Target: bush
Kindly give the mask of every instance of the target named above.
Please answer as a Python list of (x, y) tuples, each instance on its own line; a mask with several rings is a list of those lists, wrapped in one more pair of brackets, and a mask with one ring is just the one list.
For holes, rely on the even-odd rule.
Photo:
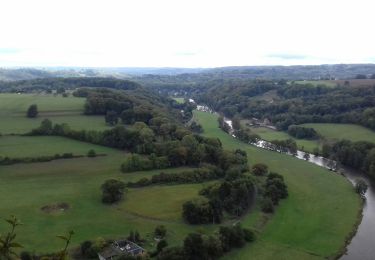
[(32, 118), (33, 118), (37, 117), (38, 113), (38, 109), (36, 104), (31, 104), (33, 105), (30, 105), (27, 111), (27, 117)]
[(263, 176), (267, 174), (268, 170), (268, 166), (264, 164), (260, 163), (256, 164), (252, 167), (252, 173), (257, 176)]
[(314, 139), (318, 138), (318, 133), (312, 128), (308, 128), (300, 126), (294, 125), (290, 125), (288, 128), (288, 134), (299, 139)]
[(165, 226), (164, 225), (160, 225), (156, 227), (154, 233), (156, 237), (163, 238), (166, 236), (167, 232), (167, 230)]
[(180, 247), (168, 247), (170, 248), (166, 248), (158, 255), (157, 259), (160, 260), (182, 260), (186, 259), (186, 254), (185, 256), (184, 248)]
[(244, 234), (244, 238), (247, 242), (251, 242), (255, 241), (256, 235), (255, 237), (255, 233), (252, 230), (244, 228), (243, 229)]
[(20, 258), (22, 260), (33, 260), (34, 258), (34, 257), (30, 252), (24, 251), (22, 253), (21, 251)]
[(96, 157), (96, 153), (95, 150), (91, 149), (90, 149), (87, 154), (87, 157)]
[(168, 157), (163, 156), (158, 157), (154, 155), (156, 154), (152, 154), (148, 157), (146, 157), (136, 154), (131, 154), (125, 161), (121, 166), (121, 170), (126, 173), (129, 172), (157, 169), (161, 169), (169, 167)]
[(94, 241), (88, 241), (90, 240), (85, 241), (80, 244), (80, 257), (78, 257), (79, 259), (83, 258), (84, 259), (97, 259), (98, 255), (98, 253), (102, 251), (110, 242), (105, 240), (105, 239), (99, 237)]
[(361, 179), (357, 181), (355, 185), (355, 190), (359, 195), (364, 196), (368, 188), (368, 186), (364, 180)]
[(159, 241), (157, 245), (157, 252), (161, 252), (164, 248), (168, 246), (168, 244), (166, 240), (164, 239), (163, 239)]
[(69, 158), (73, 158), (73, 156), (74, 158), (73, 153), (63, 153), (61, 157), (66, 159)]
[(125, 191), (125, 183), (122, 182), (114, 179), (112, 179), (105, 181), (105, 183), (101, 185), (102, 192), (102, 202), (105, 203), (113, 203), (118, 201), (122, 199)]
[(266, 213), (272, 213), (274, 212), (274, 208), (273, 201), (269, 198), (264, 198), (261, 203), (261, 210)]
[(224, 226), (220, 227), (219, 231), (220, 239), (222, 242), (223, 247), (224, 251), (229, 251), (233, 248), (239, 248), (245, 245), (245, 235), (243, 229), (238, 225), (234, 225), (236, 226)]
[(145, 178), (147, 177), (142, 178), (136, 182), (128, 182), (127, 185), (129, 187), (142, 187), (154, 184), (162, 184), (175, 183), (173, 184), (182, 183), (199, 183), (210, 180), (216, 179), (222, 177), (222, 172), (218, 167), (208, 165), (204, 165), (204, 167), (196, 169), (190, 170), (185, 171), (177, 173), (167, 173), (161, 172), (160, 174), (154, 175), (149, 179)]

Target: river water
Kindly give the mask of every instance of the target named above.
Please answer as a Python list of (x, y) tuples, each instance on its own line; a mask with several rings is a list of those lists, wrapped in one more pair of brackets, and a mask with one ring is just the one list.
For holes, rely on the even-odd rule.
[[(363, 217), (356, 233), (350, 242), (347, 247), (347, 252), (339, 259), (344, 260), (375, 260), (375, 183), (371, 181), (368, 177), (364, 175), (359, 171), (342, 166), (338, 166), (336, 162), (320, 156), (316, 156), (312, 154), (308, 154), (308, 160), (305, 156), (306, 153), (302, 151), (297, 151), (297, 155), (289, 154), (290, 155), (328, 169), (336, 171), (346, 177), (354, 186), (359, 179), (363, 179), (368, 184), (368, 188), (365, 197), (363, 211)], [(250, 144), (262, 148), (271, 150), (270, 148), (272, 144), (264, 140), (259, 140), (255, 143)], [(224, 118), (224, 120), (230, 128), (229, 134), (235, 137), (233, 133), (232, 122), (229, 118)], [(206, 106), (198, 106), (197, 110), (213, 113), (216, 113)]]

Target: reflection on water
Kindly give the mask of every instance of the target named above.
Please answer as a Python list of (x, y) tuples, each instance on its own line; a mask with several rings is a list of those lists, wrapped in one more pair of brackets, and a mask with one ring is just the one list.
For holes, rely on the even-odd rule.
[(374, 183), (367, 178), (356, 171), (344, 167), (343, 171), (344, 175), (353, 183), (355, 183), (356, 179), (361, 178), (366, 181), (368, 185), (368, 189), (365, 195), (366, 199), (364, 203), (362, 223), (359, 226), (356, 234), (353, 238), (351, 242), (347, 247), (347, 254), (341, 257), (342, 260), (355, 260), (359, 259), (364, 260), (375, 260), (375, 194)]

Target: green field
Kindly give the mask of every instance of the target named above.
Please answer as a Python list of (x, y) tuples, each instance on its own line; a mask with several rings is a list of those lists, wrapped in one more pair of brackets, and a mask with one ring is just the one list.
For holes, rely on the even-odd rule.
[[(182, 206), (183, 203), (193, 198), (198, 197), (198, 187), (203, 187), (203, 184), (199, 185), (190, 185), (160, 186), (145, 188), (134, 189), (129, 192), (127, 201), (123, 205), (124, 210), (137, 216), (158, 220), (181, 222)], [(161, 200), (165, 203), (160, 203)]]
[[(167, 240), (170, 245), (180, 244), (186, 234), (195, 231), (209, 234), (218, 229), (216, 225), (201, 225), (193, 226), (185, 224), (181, 217), (181, 207), (184, 201), (197, 197), (199, 191), (205, 184), (190, 184), (174, 186), (153, 186), (129, 190), (124, 200), (117, 204), (110, 206), (102, 204), (100, 185), (106, 180), (112, 178), (128, 181), (134, 181), (160, 173), (160, 170), (121, 174), (120, 166), (126, 155), (123, 151), (81, 142), (61, 137), (23, 136), (1, 136), (0, 141), (0, 156), (20, 157), (50, 155), (58, 153), (71, 152), (75, 154), (86, 154), (89, 149), (95, 149), (97, 153), (106, 153), (105, 157), (65, 159), (42, 163), (18, 164), (7, 166), (0, 166), (0, 218), (5, 218), (12, 214), (16, 215), (25, 224), (18, 229), (18, 238), (25, 250), (41, 252), (51, 252), (61, 248), (61, 242), (55, 237), (72, 229), (76, 232), (73, 238), (73, 246), (77, 246), (82, 241), (99, 237), (113, 238), (126, 236), (130, 230), (137, 230), (148, 239), (145, 247), (150, 249), (154, 247), (151, 233), (156, 225), (164, 224), (168, 230)], [(265, 215), (257, 208), (242, 218), (243, 226), (255, 228), (260, 234), (257, 241), (240, 250), (235, 250), (227, 255), (227, 259), (316, 259), (332, 256), (340, 250), (356, 219), (360, 204), (360, 200), (349, 183), (342, 177), (324, 169), (286, 155), (268, 151), (245, 144), (229, 136), (218, 128), (216, 115), (195, 111), (194, 116), (204, 128), (204, 135), (220, 138), (225, 148), (230, 149), (240, 148), (247, 151), (250, 163), (261, 162), (266, 163), (272, 170), (283, 174), (287, 183), (290, 195), (287, 199), (282, 201), (276, 212), (264, 226)], [(30, 130), (32, 125), (23, 121), (33, 120), (24, 117), (23, 109), (28, 107), (28, 102), (40, 104), (41, 114), (48, 114), (51, 120), (55, 121), (59, 118), (67, 119), (66, 114), (75, 113), (77, 127), (88, 129), (102, 129), (99, 124), (90, 125), (85, 122), (87, 116), (82, 115), (84, 99), (36, 95), (9, 95), (10, 99), (20, 104), (14, 105), (9, 101), (1, 103), (1, 99), (9, 94), (0, 94), (0, 104), (3, 108), (0, 119), (6, 118), (10, 114), (18, 120), (1, 122), (0, 129), (17, 129), (21, 132)], [(50, 212), (41, 211), (42, 207), (65, 202), (69, 205), (69, 209)], [(171, 172), (186, 171), (187, 168), (166, 169), (162, 172)], [(6, 223), (0, 221), (0, 230), (4, 230)]]
[[(341, 176), (302, 160), (298, 160), (291, 156), (261, 149), (243, 143), (231, 137), (219, 129), (217, 125), (217, 115), (195, 111), (193, 116), (203, 125), (205, 136), (219, 137), (226, 149), (242, 149), (246, 151), (251, 164), (261, 162), (267, 164), (272, 171), (281, 173), (284, 177), (288, 186), (289, 197), (282, 201), (276, 212), (263, 229), (256, 242), (240, 250), (236, 250), (226, 255), (225, 259), (321, 259), (334, 256), (344, 245), (346, 236), (350, 233), (356, 222), (358, 212), (361, 207), (360, 199), (355, 193), (350, 183)], [(254, 217), (258, 217), (258, 222), (262, 222), (262, 215), (255, 216), (251, 214), (242, 221), (243, 226), (254, 227)]]
[(173, 98), (176, 102), (181, 104), (185, 103), (185, 99), (183, 98)]
[[(0, 133), (5, 134), (9, 134), (13, 133), (18, 134), (26, 133), (32, 129), (38, 127), (43, 119), (47, 118), (53, 121), (53, 123), (68, 123), (72, 129), (81, 130), (81, 129), (96, 130), (103, 130), (108, 128), (102, 116), (87, 116), (83, 115), (83, 111), (85, 100), (85, 98), (67, 97), (37, 94), (0, 94)], [(38, 117), (31, 119), (26, 117), (26, 111), (31, 104), (37, 104), (39, 113)]]
[(65, 153), (72, 153), (75, 155), (86, 155), (90, 149), (94, 149), (96, 153), (103, 154), (111, 155), (115, 153), (119, 153), (118, 151), (105, 147), (88, 143), (77, 141), (63, 137), (51, 136), (2, 136), (0, 139), (0, 157), (4, 157), (7, 156), (13, 158), (27, 157), (48, 156), (52, 156), (58, 153), (60, 154)]
[(250, 130), (255, 133), (259, 135), (262, 139), (269, 141), (277, 140), (281, 140), (292, 139), (296, 141), (299, 150), (309, 151), (307, 152), (313, 153), (315, 147), (316, 148), (320, 148), (321, 144), (320, 145), (319, 141), (314, 140), (298, 139), (291, 136), (288, 133), (280, 131), (273, 130), (265, 127), (250, 127)]
[(338, 84), (334, 81), (326, 80), (302, 80), (304, 81), (300, 80), (302, 81), (295, 81), (295, 83), (302, 84), (311, 84), (315, 86), (322, 85), (326, 85), (328, 87), (336, 87), (337, 85)]
[[(0, 218), (3, 219), (14, 213), (25, 224), (18, 229), (18, 239), (24, 246), (26, 250), (42, 252), (57, 251), (61, 246), (61, 242), (55, 236), (66, 232), (72, 228), (75, 232), (73, 246), (85, 240), (100, 237), (112, 238), (127, 235), (132, 230), (139, 230), (144, 237), (151, 233), (156, 226), (161, 224), (166, 225), (169, 231), (168, 242), (172, 244), (179, 243), (187, 233), (198, 228), (211, 233), (212, 227), (192, 227), (182, 222), (181, 215), (181, 202), (186, 199), (196, 197), (203, 184), (198, 184), (175, 186), (164, 186), (130, 190), (126, 199), (120, 203), (112, 206), (104, 205), (101, 201), (100, 185), (107, 179), (114, 178), (126, 181), (136, 181), (143, 177), (151, 176), (161, 171), (154, 171), (130, 173), (125, 174), (120, 172), (120, 164), (125, 156), (121, 151), (113, 150), (111, 156), (60, 160), (45, 163), (19, 164), (0, 167), (0, 195), (2, 199), (0, 206)], [(69, 203), (70, 210), (49, 214), (42, 211), (41, 207), (62, 202)], [(166, 172), (174, 172), (187, 169), (187, 168), (162, 170)], [(6, 224), (1, 220), (0, 230), (5, 230)], [(147, 206), (153, 206), (152, 210)], [(180, 198), (176, 198), (177, 193)]]
[(321, 135), (325, 138), (333, 140), (345, 139), (353, 141), (362, 141), (375, 142), (375, 132), (369, 129), (362, 126), (351, 124), (343, 124), (321, 123), (310, 123), (308, 124), (303, 124), (302, 126), (313, 128)]
[[(73, 239), (73, 247), (85, 240), (101, 237), (113, 238), (126, 236), (132, 230), (137, 230), (150, 241), (154, 243), (150, 235), (156, 225), (163, 224), (169, 229), (168, 242), (173, 245), (181, 242), (188, 232), (198, 229), (203, 232), (212, 232), (214, 226), (203, 226), (192, 227), (184, 223), (181, 216), (182, 205), (184, 201), (196, 197), (203, 184), (172, 186), (157, 186), (138, 189), (130, 189), (124, 201), (112, 206), (104, 205), (101, 201), (101, 185), (106, 179), (115, 178), (126, 182), (134, 181), (160, 173), (160, 170), (123, 174), (120, 170), (120, 166), (126, 156), (125, 152), (118, 150), (55, 136), (24, 136), (2, 135), (0, 139), (0, 156), (19, 157), (33, 157), (66, 153), (72, 153), (78, 155), (86, 155), (88, 150), (93, 149), (98, 153), (103, 153), (108, 156), (91, 158), (87, 157), (53, 161), (42, 163), (16, 164), (8, 166), (0, 166), (0, 195), (2, 199), (0, 206), (0, 218), (4, 219), (13, 213), (26, 224), (19, 228), (18, 238), (27, 251), (48, 252), (59, 250), (62, 242), (56, 239), (56, 235), (63, 234), (72, 228), (76, 233)], [(74, 129), (107, 129), (103, 117), (83, 116), (84, 99), (72, 97), (64, 98), (51, 95), (11, 94), (0, 94), (0, 130), (3, 134), (16, 133), (24, 133), (38, 126), (43, 118), (48, 118), (57, 123), (66, 122)], [(25, 118), (25, 112), (30, 104), (38, 104), (39, 117), (34, 119)], [(41, 207), (58, 205), (60, 203), (66, 203), (70, 206), (68, 210), (55, 209), (50, 212), (43, 211)], [(165, 169), (163, 172), (172, 172), (185, 171), (190, 168)], [(5, 230), (6, 224), (0, 220), (0, 230)], [(151, 248), (151, 244), (145, 246)]]

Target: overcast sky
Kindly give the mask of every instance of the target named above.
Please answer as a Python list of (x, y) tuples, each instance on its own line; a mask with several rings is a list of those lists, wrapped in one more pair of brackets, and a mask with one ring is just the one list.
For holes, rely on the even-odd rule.
[(276, 65), (344, 63), (375, 63), (375, 45), (374, 18), (375, 0), (245, 0), (212, 1), (208, 0), (86, 0), (0, 0), (0, 66), (74, 66), (97, 67), (208, 67), (243, 65)]

